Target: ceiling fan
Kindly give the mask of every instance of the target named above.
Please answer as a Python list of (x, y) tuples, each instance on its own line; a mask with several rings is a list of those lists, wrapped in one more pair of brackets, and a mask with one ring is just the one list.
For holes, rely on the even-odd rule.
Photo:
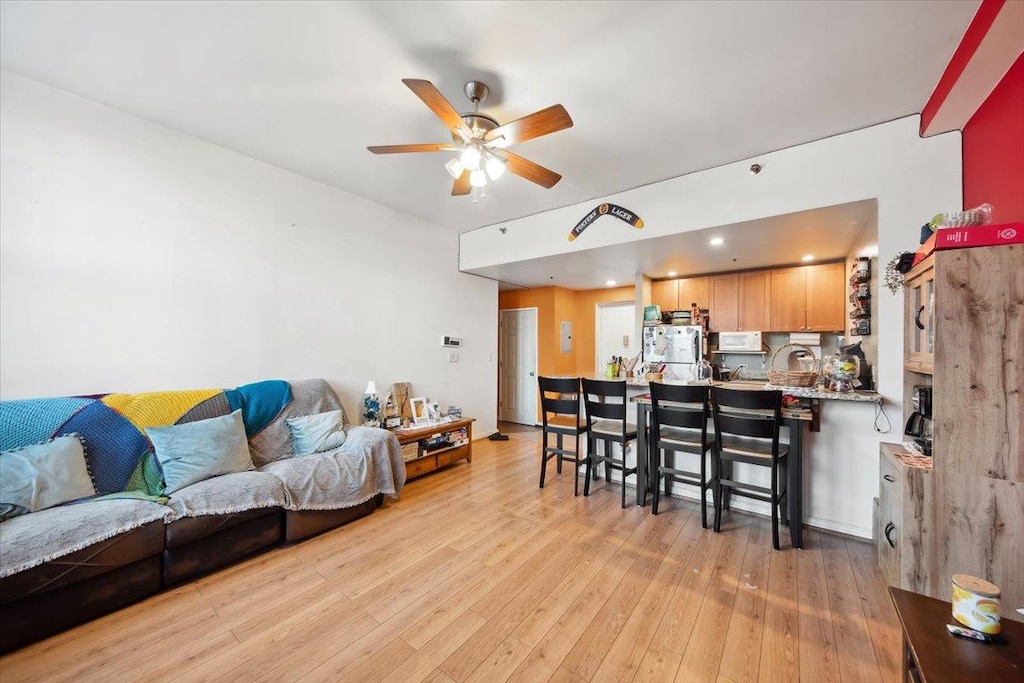
[(485, 100), (489, 91), (486, 85), (477, 81), (469, 81), (463, 90), (474, 106), (474, 112), (459, 114), (431, 82), (418, 79), (403, 79), (403, 83), (426, 104), (451, 131), (453, 142), (380, 146), (371, 146), (367, 149), (374, 154), (441, 152), (457, 152), (458, 156), (445, 163), (445, 168), (455, 180), (451, 194), (455, 196), (473, 193), (475, 202), (477, 189), (485, 186), (488, 179), (496, 180), (507, 170), (546, 188), (552, 188), (563, 176), (506, 150), (509, 146), (574, 126), (572, 120), (563, 106), (558, 104), (502, 125), (492, 117), (478, 111), (479, 103)]

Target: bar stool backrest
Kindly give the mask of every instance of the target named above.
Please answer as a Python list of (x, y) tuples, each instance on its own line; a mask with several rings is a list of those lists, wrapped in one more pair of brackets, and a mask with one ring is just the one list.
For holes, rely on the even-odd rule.
[(540, 376), (538, 380), (541, 397), (543, 426), (547, 427), (550, 414), (568, 416), (575, 420), (579, 418), (580, 398), (580, 378), (554, 378)]
[(709, 404), (709, 386), (670, 385), (656, 382), (650, 384), (652, 404), (652, 419), (656, 429), (664, 426), (703, 430), (701, 434), (706, 434), (707, 422), (710, 415)]
[[(592, 380), (584, 377), (582, 383), (585, 408), (588, 426), (592, 426), (594, 419), (607, 419), (621, 421), (625, 426), (626, 418), (626, 381), (618, 381)], [(619, 399), (617, 401), (608, 399)]]
[(773, 450), (777, 452), (781, 422), (782, 391), (770, 390), (739, 390), (713, 386), (711, 392), (714, 421), (717, 433), (743, 436), (773, 440)]

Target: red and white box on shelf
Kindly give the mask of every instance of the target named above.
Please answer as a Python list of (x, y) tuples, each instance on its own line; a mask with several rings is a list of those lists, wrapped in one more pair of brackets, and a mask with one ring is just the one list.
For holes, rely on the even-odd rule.
[(986, 225), (963, 228), (939, 228), (934, 235), (934, 250), (943, 250), (1024, 243), (1024, 223), (1011, 223), (998, 225)]

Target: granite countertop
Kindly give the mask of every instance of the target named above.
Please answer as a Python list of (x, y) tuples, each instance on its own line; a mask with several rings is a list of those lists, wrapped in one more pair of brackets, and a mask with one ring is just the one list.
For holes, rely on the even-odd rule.
[[(883, 402), (882, 398), (877, 392), (871, 391), (856, 390), (851, 392), (840, 392), (811, 388), (787, 387), (770, 385), (764, 379), (743, 379), (725, 382), (715, 381), (712, 385), (730, 387), (740, 389), (777, 389), (788, 395), (800, 398), (857, 402), (879, 404)], [(630, 378), (617, 377), (609, 381), (625, 381), (628, 387), (646, 389), (651, 384), (642, 376)], [(691, 382), (679, 380), (666, 380), (666, 384), (688, 384)], [(609, 380), (606, 376), (594, 374), (588, 378), (596, 380)], [(562, 377), (572, 377), (570, 374)]]

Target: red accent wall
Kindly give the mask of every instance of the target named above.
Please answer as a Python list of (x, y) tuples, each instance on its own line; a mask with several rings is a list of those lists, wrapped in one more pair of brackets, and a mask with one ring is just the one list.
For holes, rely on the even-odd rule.
[(1004, 77), (963, 129), (963, 183), (964, 209), (970, 209), (986, 201), (994, 206), (993, 222), (998, 224), (1024, 221), (1024, 53), (1016, 60)]

